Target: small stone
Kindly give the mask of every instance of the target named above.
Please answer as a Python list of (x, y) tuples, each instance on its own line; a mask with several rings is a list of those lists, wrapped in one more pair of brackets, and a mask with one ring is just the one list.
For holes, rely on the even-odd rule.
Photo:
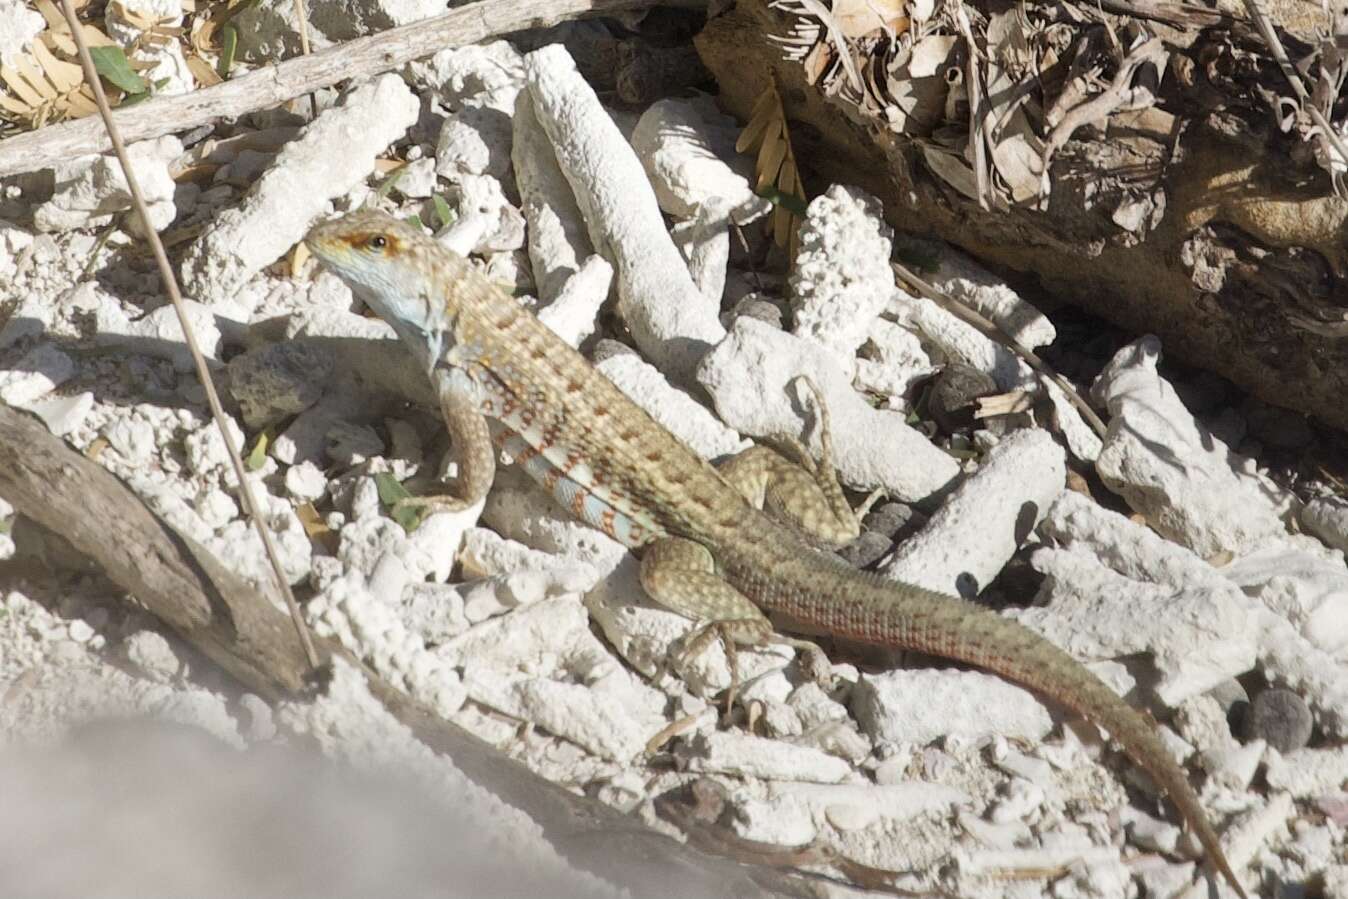
[(400, 172), (393, 190), (406, 198), (421, 199), (430, 197), (436, 189), (437, 179), (435, 170), (436, 160), (428, 157), (409, 162)]
[(1262, 692), (1255, 696), (1245, 719), (1246, 740), (1262, 739), (1281, 753), (1285, 754), (1304, 747), (1308, 744), (1313, 728), (1312, 715), (1304, 699), (1290, 690), (1274, 688)]
[(974, 417), (976, 399), (998, 393), (997, 382), (989, 375), (963, 363), (950, 363), (937, 375), (928, 400), (928, 411), (943, 433), (952, 434), (973, 428), (976, 421)]
[(415, 427), (409, 422), (399, 419), (387, 419), (386, 424), (390, 437), (391, 447), (391, 457), (396, 460), (402, 460), (412, 466), (419, 466), (423, 460), (423, 449), (421, 439)]
[(1300, 514), (1300, 521), (1307, 530), (1316, 535), (1329, 546), (1348, 553), (1348, 499), (1333, 496), (1317, 498), (1306, 503)]
[(783, 311), (781, 307), (755, 294), (749, 294), (740, 300), (723, 318), (723, 323), (728, 328), (735, 318), (743, 316), (760, 320), (780, 330), (784, 328)]
[(0, 402), (21, 407), (36, 402), (76, 374), (76, 365), (73, 359), (50, 343), (42, 343), (35, 347), (20, 359), (0, 371)]
[(606, 338), (598, 341), (595, 346), (591, 355), (593, 364), (597, 365), (604, 360), (615, 356), (636, 354), (632, 348), (618, 341)]
[(253, 694), (244, 694), (238, 702), (244, 715), (242, 733), (246, 740), (251, 743), (271, 741), (276, 735), (277, 731), (270, 706), (259, 697)]
[(1226, 714), (1230, 715), (1232, 711), (1238, 708), (1245, 709), (1249, 703), (1249, 694), (1237, 679), (1230, 678), (1219, 683), (1209, 690), (1208, 695), (1217, 702)]
[(334, 363), (333, 354), (306, 342), (295, 341), (275, 343), (237, 356), (229, 361), (230, 391), (239, 402), (244, 421), (250, 429), (260, 429), (298, 414), (316, 403), (331, 379)]
[(28, 410), (39, 417), (54, 436), (64, 436), (79, 428), (95, 404), (92, 392), (82, 392), (71, 396), (49, 396), (28, 406)]
[(139, 418), (120, 418), (108, 425), (103, 432), (111, 447), (129, 463), (147, 463), (156, 451), (154, 428), (149, 422)]
[(232, 497), (223, 490), (215, 489), (207, 489), (198, 496), (195, 503), (196, 510), (206, 524), (213, 529), (220, 529), (239, 516), (239, 507)]
[(373, 477), (361, 477), (355, 482), (350, 494), (350, 519), (357, 520), (373, 517), (378, 517), (381, 507), (377, 485)]
[(884, 535), (894, 542), (900, 542), (920, 529), (928, 519), (909, 505), (894, 501), (884, 501), (876, 504), (862, 520), (862, 529)]
[(69, 638), (78, 643), (88, 643), (95, 634), (95, 632), (92, 627), (86, 622), (82, 620), (74, 620), (68, 627)]
[(292, 498), (302, 502), (312, 502), (317, 500), (327, 491), (327, 480), (321, 469), (312, 462), (306, 460), (289, 468), (285, 475), (285, 489)]
[(162, 634), (152, 630), (141, 630), (127, 637), (123, 643), (128, 661), (138, 668), (144, 676), (159, 682), (168, 682), (177, 676), (181, 667), (181, 663), (168, 641)]
[(337, 422), (327, 431), (325, 451), (328, 458), (344, 466), (356, 465), (384, 452), (384, 444), (374, 429), (367, 425), (358, 425), (347, 422)]
[(895, 544), (882, 533), (874, 531), (865, 531), (855, 539), (837, 550), (837, 554), (852, 566), (861, 569), (869, 569), (891, 552)]

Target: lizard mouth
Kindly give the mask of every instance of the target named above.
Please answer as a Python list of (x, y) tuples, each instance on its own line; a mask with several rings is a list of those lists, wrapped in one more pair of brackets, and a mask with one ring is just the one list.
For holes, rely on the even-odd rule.
[(316, 225), (306, 234), (302, 241), (312, 254), (326, 262), (332, 259), (341, 246), (343, 242), (333, 234), (328, 221)]

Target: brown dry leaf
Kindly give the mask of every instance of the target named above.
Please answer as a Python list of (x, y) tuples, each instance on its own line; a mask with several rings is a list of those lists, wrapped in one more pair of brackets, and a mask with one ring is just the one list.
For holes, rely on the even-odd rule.
[(217, 53), (220, 48), (215, 39), (219, 24), (217, 19), (201, 17), (194, 21), (190, 33), (190, 47), (196, 54)]
[(75, 89), (84, 82), (84, 70), (78, 65), (61, 61), (54, 56), (41, 41), (35, 41), (32, 46), (32, 51), (45, 76), (59, 92), (64, 93)]
[(1029, 202), (1038, 196), (1043, 178), (1043, 157), (1044, 143), (1035, 133), (1023, 108), (1017, 108), (1008, 123), (1000, 132), (992, 151), (992, 162), (997, 173), (1005, 183), (1008, 196), (1013, 203), (1020, 204)]
[(52, 0), (36, 0), (35, 6), (37, 10), (44, 18), (49, 29), (60, 31), (69, 31), (64, 15)]
[(802, 61), (802, 66), (806, 82), (811, 85), (815, 85), (827, 69), (832, 60), (832, 56), (829, 45), (823, 41), (815, 44)]
[(769, 84), (756, 102), (748, 123), (736, 142), (736, 152), (757, 151), (755, 166), (756, 192), (773, 200), (774, 208), (768, 221), (775, 243), (788, 251), (793, 260), (799, 217), (793, 209), (803, 210), (805, 201), (791, 145), (783, 107), (774, 85)]
[(111, 0), (108, 4), (108, 10), (114, 13), (130, 26), (140, 31), (147, 31), (155, 27), (164, 20), (147, 14), (137, 9), (129, 9), (122, 0)]
[[(57, 45), (62, 52), (74, 59), (75, 53), (73, 42), (69, 39), (71, 33), (69, 25), (59, 7), (51, 0), (36, 0), (35, 6), (47, 22), (48, 30), (43, 36), (58, 36), (71, 44), (68, 52), (64, 42)], [(109, 37), (97, 28), (86, 23), (80, 23), (82, 33), (90, 47), (105, 46), (113, 43)], [(90, 0), (77, 0), (73, 3), (77, 13), (89, 4)]]
[(859, 38), (881, 29), (889, 29), (900, 34), (908, 28), (908, 20), (905, 14), (907, 0), (834, 0), (832, 10), (833, 18), (844, 35), (850, 38)]
[(32, 50), (33, 58), (18, 53), (11, 57), (12, 65), (0, 66), (0, 86), (5, 90), (0, 96), (0, 105), (16, 119), (35, 129), (50, 121), (81, 117), (96, 111), (92, 93), (83, 82), (83, 71), (72, 63), (58, 59), (43, 41), (35, 41)]
[(947, 76), (956, 61), (955, 51), (961, 38), (953, 35), (930, 35), (914, 44), (906, 58), (898, 57), (886, 76), (887, 115), (891, 130), (926, 135), (938, 124), (945, 112), (950, 86)]
[(339, 541), (338, 536), (326, 523), (311, 502), (306, 502), (296, 507), (295, 512), (310, 539), (319, 543), (331, 553), (336, 553)]
[[(30, 49), (31, 56), (15, 55), (8, 60), (9, 64), (0, 69), (0, 109), (11, 119), (35, 129), (49, 122), (86, 116), (96, 111), (92, 90), (85, 84), (83, 71), (77, 62), (77, 50), (69, 25), (54, 0), (35, 0), (33, 5), (49, 24)], [(95, 27), (79, 22), (82, 35), (91, 47), (112, 45), (112, 40)], [(88, 7), (90, 0), (75, 0), (76, 10)]]
[(747, 152), (758, 144), (765, 130), (774, 117), (775, 112), (774, 93), (770, 87), (762, 93), (756, 102), (750, 116), (750, 120), (736, 142), (736, 151), (740, 153)]
[(292, 278), (298, 278), (311, 255), (305, 243), (302, 241), (295, 245), (291, 252), (289, 259), (289, 273)]
[(926, 163), (935, 174), (956, 190), (970, 199), (978, 200), (977, 180), (973, 170), (961, 157), (934, 146), (923, 146), (923, 152)]
[(48, 100), (39, 89), (31, 84), (18, 70), (10, 65), (0, 66), (0, 80), (16, 101), (22, 104), (25, 111), (35, 109), (42, 106)]
[(776, 183), (789, 148), (783, 129), (775, 128), (766, 132), (756, 162), (755, 170), (756, 178), (755, 191), (761, 192), (770, 185)]
[(1013, 6), (989, 16), (985, 37), (991, 58), (1005, 68), (1018, 74), (1034, 70), (1034, 53), (1030, 42), (1024, 10), (1018, 6)]
[(206, 87), (221, 83), (223, 81), (212, 64), (201, 56), (193, 54), (186, 57), (188, 68), (198, 85)]

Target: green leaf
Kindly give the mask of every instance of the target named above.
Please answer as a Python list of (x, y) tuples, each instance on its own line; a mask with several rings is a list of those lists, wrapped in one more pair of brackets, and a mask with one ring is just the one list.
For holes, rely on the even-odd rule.
[(405, 175), (409, 166), (405, 163), (390, 172), (383, 182), (376, 188), (375, 195), (381, 198), (386, 197), (399, 180)]
[(237, 48), (238, 38), (237, 28), (231, 23), (224, 26), (221, 31), (221, 52), (217, 64), (217, 72), (223, 80), (228, 77), (233, 64)]
[(266, 430), (260, 432), (245, 462), (248, 471), (260, 471), (266, 463), (267, 452), (270, 440), (270, 436)]
[(424, 227), (419, 216), (415, 214), (411, 214), (404, 221), (411, 226), (417, 229), (420, 229)]
[(437, 219), (439, 219), (441, 228), (446, 228), (458, 217), (446, 201), (439, 195), (432, 195), (432, 201), (435, 211)]
[(146, 83), (131, 67), (123, 49), (117, 46), (91, 47), (90, 52), (96, 69), (100, 76), (113, 85), (129, 94), (144, 94), (148, 89)]
[(793, 194), (787, 194), (770, 184), (757, 191), (756, 195), (768, 200), (775, 205), (781, 206), (794, 215), (804, 218), (806, 211), (807, 205), (804, 199)]
[(406, 489), (390, 472), (376, 473), (374, 477), (378, 494), (383, 505), (388, 508), (393, 519), (408, 532), (415, 530), (424, 516), (426, 510), (413, 506), (405, 506), (401, 508), (395, 508), (399, 501), (412, 497)]
[(383, 472), (373, 475), (380, 500), (385, 506), (391, 506), (404, 499), (410, 498), (411, 495), (401, 483), (389, 472)]

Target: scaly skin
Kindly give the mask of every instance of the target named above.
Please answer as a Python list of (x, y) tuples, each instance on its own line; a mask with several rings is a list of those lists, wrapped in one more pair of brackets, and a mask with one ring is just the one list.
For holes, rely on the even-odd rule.
[(1194, 792), (1149, 719), (1126, 704), (1083, 665), (1033, 631), (968, 601), (857, 571), (811, 548), (795, 533), (752, 506), (718, 474), (591, 367), (587, 361), (463, 259), (412, 228), (379, 212), (360, 211), (316, 227), (305, 240), (314, 253), (391, 323), (434, 380), (458, 367), (501, 396), (515, 419), (523, 408), (536, 432), (531, 444), (554, 451), (562, 472), (582, 471), (609, 506), (643, 523), (640, 542), (667, 536), (686, 538), (708, 548), (729, 582), (761, 608), (817, 630), (864, 642), (915, 650), (976, 665), (1040, 692), (1105, 729), (1168, 794), (1197, 835), (1211, 863), (1243, 899), (1247, 896), (1224, 856), (1219, 839)]

